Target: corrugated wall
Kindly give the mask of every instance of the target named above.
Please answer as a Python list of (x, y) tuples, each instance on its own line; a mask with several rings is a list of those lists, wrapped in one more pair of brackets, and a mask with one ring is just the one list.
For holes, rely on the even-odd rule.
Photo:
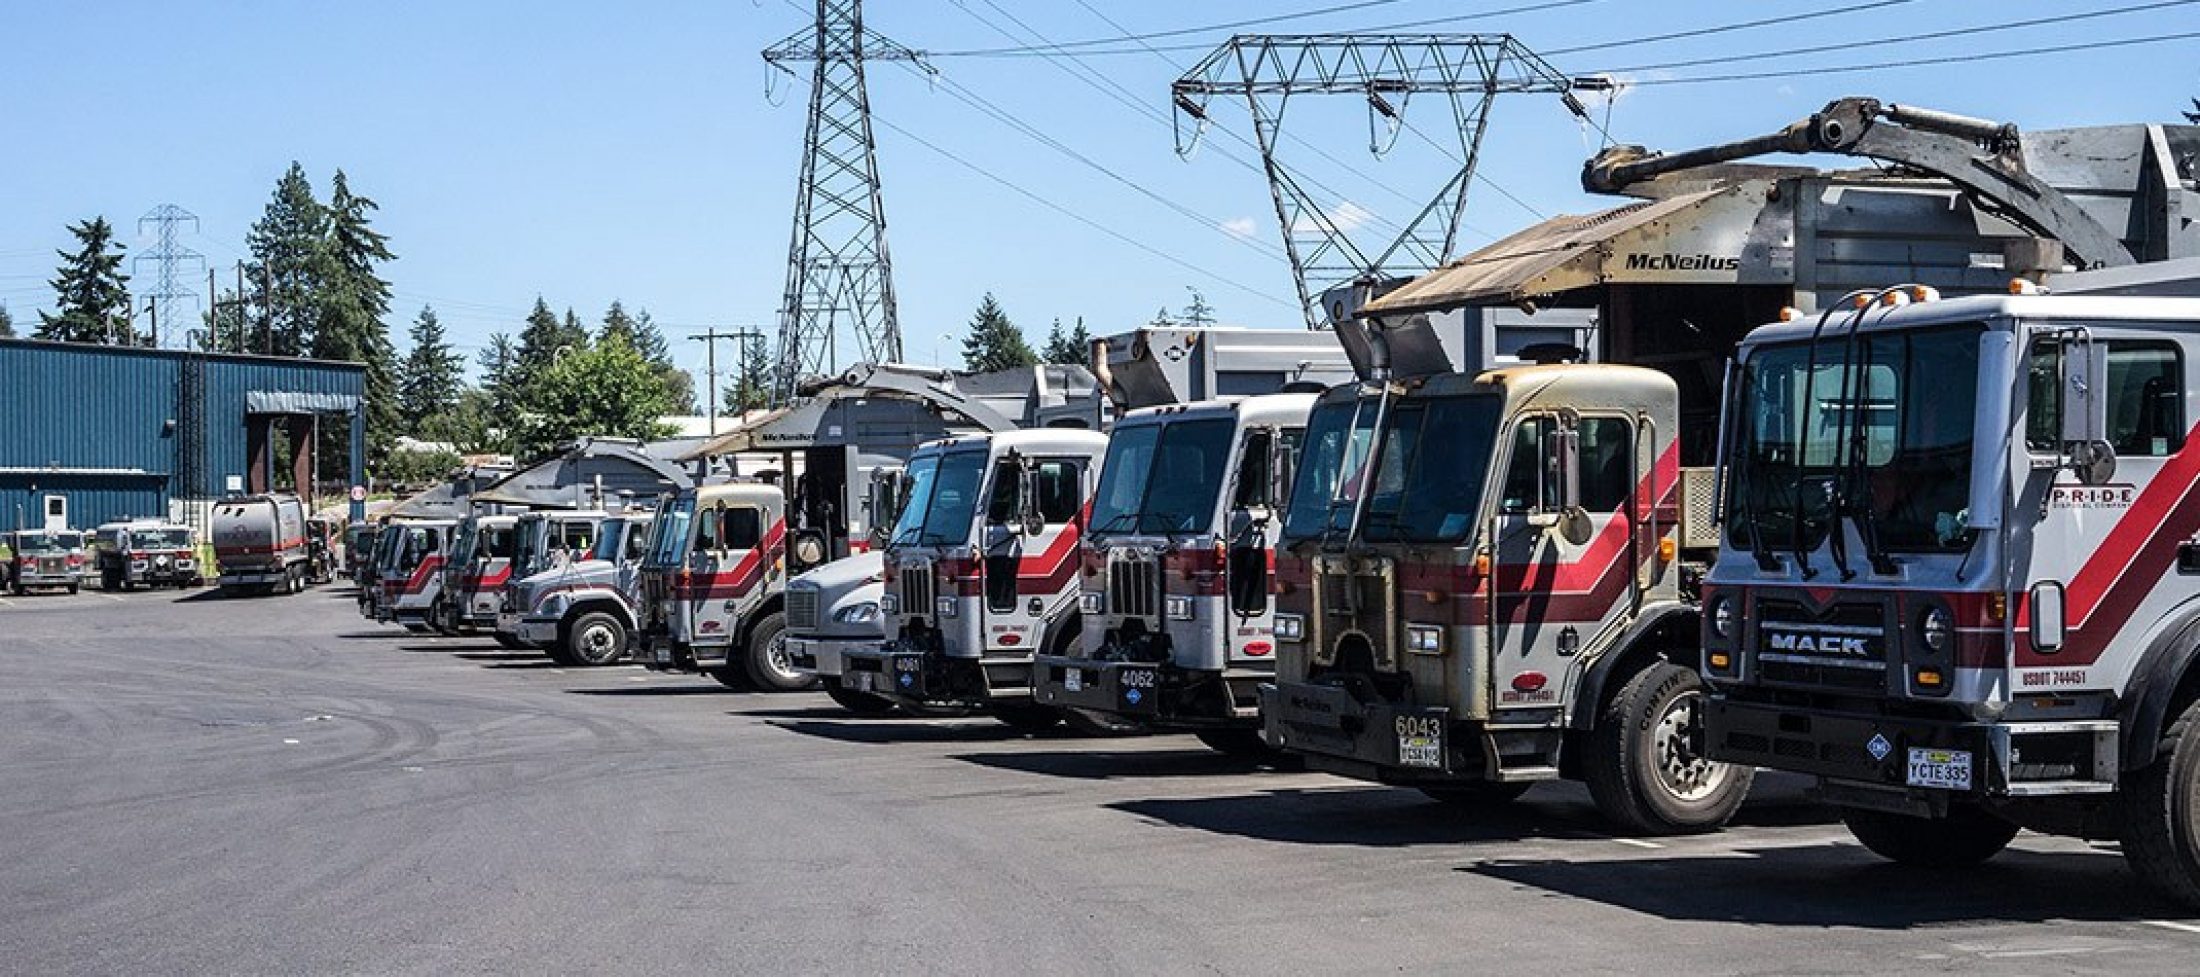
[[(39, 496), (57, 489), (70, 497), (71, 522), (83, 527), (126, 516), (165, 515), (169, 497), (207, 497), (221, 494), (225, 475), (243, 475), (246, 464), (246, 397), (252, 391), (276, 391), (364, 398), (364, 367), (356, 364), (0, 339), (0, 526), (14, 526), (19, 508), (28, 518), (37, 519)], [(181, 485), (193, 414), (203, 435), (203, 460), (195, 486)], [(201, 365), (197, 411), (182, 400), (186, 361), (195, 357)], [(355, 483), (362, 479), (363, 428), (355, 414), (352, 433)], [(139, 470), (147, 474), (64, 474), (20, 469)]]

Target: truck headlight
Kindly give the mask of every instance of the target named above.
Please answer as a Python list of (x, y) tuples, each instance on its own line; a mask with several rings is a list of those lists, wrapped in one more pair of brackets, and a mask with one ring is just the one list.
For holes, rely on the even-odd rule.
[(1729, 597), (1720, 597), (1713, 607), (1710, 622), (1713, 635), (1720, 639), (1729, 639), (1733, 636), (1734, 622), (1734, 600)]
[(562, 617), (571, 602), (570, 596), (564, 593), (556, 593), (551, 595), (542, 602), (538, 609), (539, 616), (546, 617)]
[(1951, 633), (1951, 623), (1948, 613), (1940, 606), (1932, 606), (1925, 611), (1920, 622), (1920, 635), (1926, 647), (1936, 653), (1944, 652), (1948, 646)]
[(898, 596), (892, 593), (884, 593), (878, 602), (878, 607), (881, 613), (889, 615), (900, 613)]
[(1194, 601), (1190, 596), (1172, 596), (1165, 597), (1165, 612), (1169, 618), (1180, 620), (1191, 620), (1194, 616)]
[(958, 616), (957, 598), (942, 596), (936, 598), (935, 605), (936, 615), (942, 619), (954, 618)]
[(1091, 614), (1098, 614), (1103, 613), (1105, 606), (1104, 594), (1098, 591), (1086, 591), (1080, 594), (1080, 609), (1082, 613)]
[(1444, 628), (1440, 626), (1409, 624), (1406, 629), (1408, 650), (1415, 653), (1428, 654), (1441, 654), (1443, 650)]
[(1298, 642), (1304, 640), (1304, 620), (1302, 616), (1294, 614), (1276, 613), (1273, 618), (1275, 637), (1281, 641)]
[(857, 625), (870, 623), (878, 619), (880, 608), (879, 603), (869, 601), (838, 608), (832, 614), (833, 620), (839, 623)]

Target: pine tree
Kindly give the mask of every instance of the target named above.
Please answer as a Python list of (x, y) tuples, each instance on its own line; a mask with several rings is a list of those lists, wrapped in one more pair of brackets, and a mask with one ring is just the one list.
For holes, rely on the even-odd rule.
[(636, 320), (625, 311), (621, 302), (615, 298), (606, 312), (597, 337), (598, 341), (604, 341), (616, 336), (638, 350)]
[(4, 304), (0, 304), (0, 338), (13, 338), (16, 334), (14, 329), (12, 317)]
[(669, 343), (645, 308), (634, 314), (634, 345), (637, 352), (650, 362), (665, 366), (672, 365)]
[(1082, 365), (1089, 363), (1091, 339), (1080, 315), (1076, 320), (1073, 329), (1066, 333), (1062, 329), (1059, 317), (1054, 320), (1041, 353), (1044, 363)]
[(1187, 286), (1192, 296), (1192, 300), (1181, 313), (1184, 324), (1196, 327), (1212, 325), (1215, 321), (1213, 306), (1208, 304), (1198, 289)]
[(316, 297), (323, 278), (330, 270), (327, 251), (329, 212), (316, 200), (301, 165), (294, 161), (279, 181), (262, 216), (248, 231), (247, 244), (253, 258), (247, 269), (257, 306), (250, 351), (293, 357), (307, 353), (322, 310)]
[(772, 384), (773, 360), (767, 342), (757, 338), (744, 338), (733, 384), (722, 391), (722, 409), (725, 413), (737, 415), (769, 406)]
[(193, 346), (206, 351), (238, 353), (246, 350), (249, 330), (248, 299), (235, 290), (220, 291), (213, 305), (202, 318), (203, 328), (194, 338)]
[(545, 371), (561, 355), (560, 350), (574, 353), (587, 346), (586, 330), (581, 331), (577, 341), (543, 299), (539, 295), (517, 339), (511, 378), (516, 385), (523, 387), (535, 376)]
[(970, 325), (970, 330), (963, 343), (966, 368), (972, 372), (988, 372), (1029, 366), (1038, 362), (1038, 358), (1018, 327), (1006, 316), (992, 293), (987, 292)]
[(127, 289), (128, 276), (120, 270), (123, 246), (114, 240), (113, 228), (100, 216), (68, 228), (81, 246), (76, 252), (56, 252), (64, 260), (50, 284), (56, 292), (57, 314), (40, 313), (41, 323), (35, 333), (35, 338), (110, 345), (135, 345), (137, 341), (131, 319), (132, 304)]
[[(323, 211), (326, 237), (315, 265), (313, 299), (318, 311), (306, 348), (315, 358), (362, 362), (366, 367), (366, 430), (369, 458), (377, 466), (386, 458), (400, 428), (400, 369), (386, 319), (391, 299), (390, 284), (376, 273), (377, 263), (395, 260), (384, 235), (371, 227), (371, 213), (378, 208), (372, 199), (351, 192), (345, 174), (339, 169), (333, 176), (330, 201)], [(323, 445), (324, 452), (346, 449), (339, 435)]]
[(463, 357), (456, 353), (447, 340), (445, 332), (432, 308), (423, 307), (409, 333), (411, 349), (402, 367), (399, 403), (402, 416), (422, 424), (457, 410), (463, 390)]
[(1164, 306), (1158, 310), (1156, 316), (1148, 322), (1148, 326), (1163, 327), (1174, 326), (1179, 323), (1171, 316), (1168, 309)]

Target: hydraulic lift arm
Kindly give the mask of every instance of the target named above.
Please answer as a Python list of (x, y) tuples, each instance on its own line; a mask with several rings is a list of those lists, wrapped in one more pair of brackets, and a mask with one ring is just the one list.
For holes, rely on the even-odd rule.
[(1829, 153), (1871, 158), (1906, 166), (1949, 180), (2032, 232), (2060, 241), (2083, 268), (2131, 265), (2137, 260), (2119, 237), (2063, 193), (2026, 170), (2017, 126), (1854, 97), (1834, 101), (1812, 116), (1767, 135), (1667, 155), (1636, 146), (1615, 146), (1600, 153), (1585, 165), (1582, 179), (1585, 190), (1610, 193), (1662, 174), (1772, 153)]

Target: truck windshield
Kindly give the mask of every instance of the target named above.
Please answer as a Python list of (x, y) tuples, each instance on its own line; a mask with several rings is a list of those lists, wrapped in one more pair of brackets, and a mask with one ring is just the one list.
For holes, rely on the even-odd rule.
[(683, 496), (672, 501), (654, 523), (652, 545), (644, 565), (656, 567), (673, 567), (682, 564), (686, 558), (695, 503), (694, 496)]
[(130, 532), (130, 547), (137, 549), (181, 549), (189, 546), (189, 529), (172, 529), (134, 530)]
[(1500, 398), (1489, 393), (1460, 396), (1403, 399), (1393, 402), (1371, 467), (1369, 450), (1375, 443), (1376, 400), (1332, 402), (1317, 408), (1309, 421), (1305, 450), (1283, 528), (1286, 538), (1303, 538), (1349, 529), (1354, 505), (1364, 490), (1368, 497), (1360, 531), (1367, 541), (1458, 543), (1469, 533), (1478, 509), (1502, 407)]
[(1236, 422), (1228, 417), (1119, 428), (1110, 440), (1101, 480), (1093, 501), (1092, 532), (1183, 533), (1204, 530), (1209, 526), (1226, 472)]
[(480, 526), (477, 520), (467, 520), (460, 523), (454, 543), (453, 551), (460, 563), (468, 562), (481, 554), (476, 551), (477, 540), (480, 536)]
[(1981, 324), (1822, 338), (1816, 345), (1800, 342), (1762, 348), (1749, 355), (1740, 379), (1736, 441), (1728, 468), (1727, 531), (1736, 548), (1809, 552), (1822, 545), (1840, 516), (1852, 518), (1862, 536), (1887, 551), (1926, 552), (1960, 550), (1970, 545), (1966, 524)]
[(910, 466), (910, 488), (907, 502), (896, 525), (892, 540), (894, 545), (941, 545), (964, 542), (970, 533), (983, 480), (986, 451), (959, 451), (917, 459)]
[(435, 528), (419, 527), (410, 527), (404, 533), (396, 558), (396, 570), (410, 571), (419, 566), (426, 557), (439, 549), (441, 542), (441, 532)]
[(623, 539), (630, 530), (630, 526), (624, 519), (610, 519), (600, 525), (600, 533), (593, 548), (586, 558), (593, 560), (616, 562), (623, 544)]
[(74, 534), (39, 533), (25, 533), (17, 535), (15, 550), (19, 553), (43, 553), (60, 552), (80, 548), (82, 544), (82, 536)]
[(527, 575), (541, 562), (548, 523), (544, 518), (518, 521), (513, 530), (512, 563), (515, 575)]

